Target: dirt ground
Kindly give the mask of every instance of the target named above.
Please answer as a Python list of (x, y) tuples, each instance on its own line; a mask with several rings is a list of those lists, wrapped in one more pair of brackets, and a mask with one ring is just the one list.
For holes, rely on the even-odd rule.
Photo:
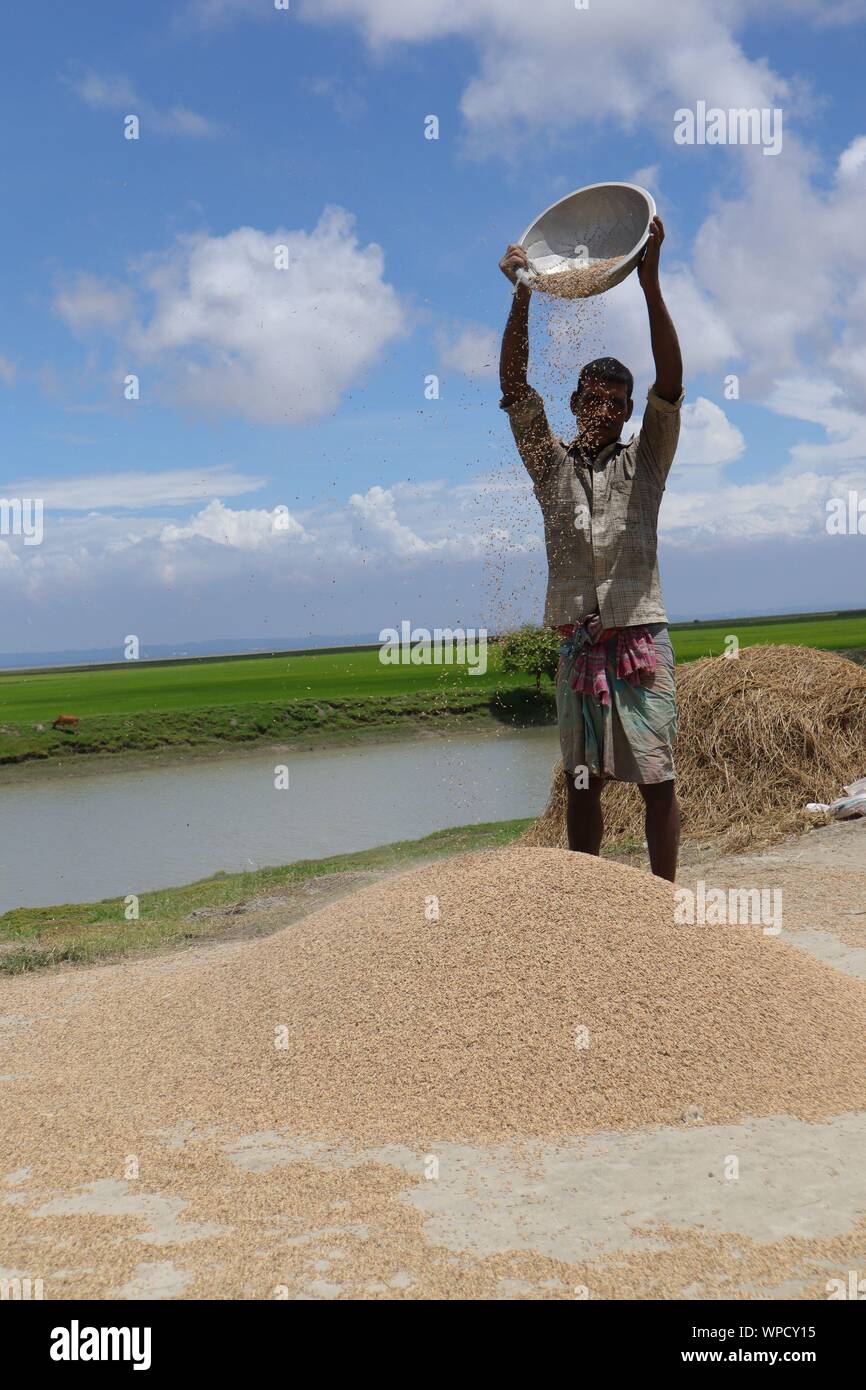
[[(45, 1298), (483, 1298), (502, 1299), (671, 1298), (828, 1298), (833, 1280), (866, 1279), (866, 1114), (843, 1114), (813, 1125), (782, 1115), (755, 1115), (735, 1125), (712, 1126), (695, 1119), (653, 1130), (580, 1136), (555, 1144), (514, 1140), (490, 1147), (438, 1143), (432, 1152), (326, 1144), (284, 1128), (253, 1134), (193, 1123), (178, 1109), (173, 1125), (155, 1130), (59, 1104), (61, 1089), (42, 1055), (47, 1040), (72, 1021), (98, 1065), (103, 1041), (85, 1030), (117, 989), (163, 980), (166, 995), (194, 990), (205, 963), (230, 969), (238, 953), (252, 949), (251, 938), (285, 928), (300, 916), (381, 876), (364, 872), (237, 907), (214, 923), (214, 938), (162, 956), (0, 980), (0, 1100), (3, 1136), (0, 1164), (0, 1279), (42, 1279)], [(710, 847), (690, 847), (680, 878), (681, 886), (748, 887), (782, 891), (783, 938), (850, 976), (866, 981), (866, 821), (833, 825), (751, 856), (714, 857)]]

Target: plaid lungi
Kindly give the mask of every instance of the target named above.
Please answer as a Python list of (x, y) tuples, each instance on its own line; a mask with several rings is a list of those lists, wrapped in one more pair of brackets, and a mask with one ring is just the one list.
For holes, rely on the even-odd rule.
[(606, 676), (611, 701), (605, 705), (595, 696), (573, 690), (569, 679), (572, 662), (561, 659), (556, 682), (557, 711), (563, 767), (569, 776), (585, 767), (589, 775), (648, 785), (675, 779), (673, 752), (677, 726), (674, 656), (666, 624), (647, 625), (657, 655), (656, 670), (642, 673), (636, 686), (617, 675), (617, 636), (610, 637), (606, 645)]

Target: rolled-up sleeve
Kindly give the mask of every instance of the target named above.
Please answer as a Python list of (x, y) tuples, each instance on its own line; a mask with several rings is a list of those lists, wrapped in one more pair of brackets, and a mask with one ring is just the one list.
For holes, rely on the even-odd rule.
[(674, 459), (680, 432), (681, 410), (685, 392), (681, 391), (679, 398), (674, 402), (667, 401), (650, 388), (647, 399), (647, 405), (638, 442), (637, 465), (651, 469), (663, 487)]
[(526, 393), (516, 399), (502, 398), (499, 405), (508, 414), (514, 439), (522, 460), (534, 483), (540, 483), (556, 461), (560, 449), (548, 423), (543, 399), (537, 391), (530, 387)]

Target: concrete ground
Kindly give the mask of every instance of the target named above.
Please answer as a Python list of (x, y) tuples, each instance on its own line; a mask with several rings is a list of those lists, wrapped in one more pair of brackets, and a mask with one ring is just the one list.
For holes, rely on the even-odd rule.
[[(228, 1133), (189, 1122), (136, 1136), (134, 1154), (107, 1140), (98, 1167), (85, 1154), (88, 1133), (103, 1124), (111, 1135), (111, 1116), (54, 1112), (39, 1045), (60, 1018), (72, 1017), (112, 988), (112, 981), (164, 977), (167, 988), (195, 989), (197, 963), (231, 960), (250, 945), (243, 939), (204, 944), (161, 957), (5, 980), (0, 986), (0, 1081), (25, 1100), (14, 1137), (7, 1127), (0, 1165), (0, 1279), (43, 1279), (45, 1298), (569, 1298), (825, 1298), (866, 1278), (866, 1114), (843, 1114), (819, 1125), (759, 1114), (733, 1126), (707, 1126), (696, 1113), (674, 1127), (576, 1137), (556, 1145), (518, 1140), (492, 1147), (439, 1144), (434, 1151), (325, 1145), (293, 1133), (290, 1124), (278, 1132)], [(866, 981), (866, 821), (831, 826), (752, 856), (691, 858), (680, 884), (781, 889), (785, 938), (837, 969)], [(275, 929), (282, 905), (262, 902), (242, 914), (253, 933)]]

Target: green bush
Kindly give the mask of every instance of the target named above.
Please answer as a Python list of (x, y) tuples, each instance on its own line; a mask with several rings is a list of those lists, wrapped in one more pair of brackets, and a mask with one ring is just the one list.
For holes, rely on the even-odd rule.
[(535, 677), (536, 691), (540, 693), (542, 675), (547, 675), (551, 680), (555, 679), (559, 658), (560, 640), (556, 633), (548, 627), (527, 624), (519, 629), (503, 635), (498, 644), (501, 670), (506, 674), (527, 674)]

